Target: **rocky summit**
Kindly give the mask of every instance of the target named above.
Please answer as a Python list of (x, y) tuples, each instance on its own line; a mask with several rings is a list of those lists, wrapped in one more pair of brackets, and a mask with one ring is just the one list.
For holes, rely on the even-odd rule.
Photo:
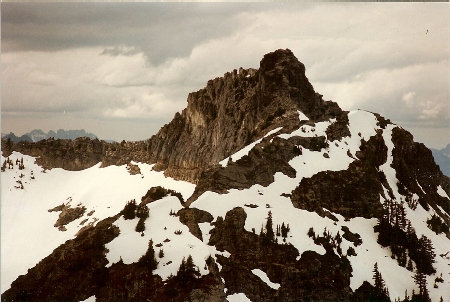
[(304, 66), (289, 49), (267, 53), (261, 60), (259, 69), (238, 69), (208, 82), (205, 88), (189, 94), (186, 108), (147, 141), (111, 143), (85, 137), (73, 140), (52, 138), (34, 142), (2, 140), (1, 301), (412, 301), (450, 301), (450, 181), (437, 166), (429, 149), (414, 140), (410, 133), (378, 114), (360, 110), (348, 112), (340, 109), (336, 102), (324, 100), (307, 79)]

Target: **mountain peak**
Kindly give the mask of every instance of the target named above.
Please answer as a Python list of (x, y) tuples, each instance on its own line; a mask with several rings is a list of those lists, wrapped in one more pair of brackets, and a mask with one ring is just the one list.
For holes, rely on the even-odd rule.
[(291, 128), (299, 123), (298, 110), (314, 121), (338, 116), (342, 111), (335, 103), (323, 101), (320, 95), (316, 93), (305, 75), (305, 67), (289, 49), (280, 49), (265, 55), (261, 61), (259, 70), (242, 68), (225, 73), (223, 77), (216, 78), (208, 82), (205, 88), (189, 94), (186, 109), (175, 115), (174, 119), (149, 140), (149, 152), (157, 163), (155, 167), (165, 171), (167, 175), (195, 182), (204, 169), (214, 164), (278, 127)]
[[(2, 279), (2, 301), (37, 300), (80, 301), (84, 300), (160, 301), (223, 301), (246, 297), (252, 301), (326, 300), (331, 301), (390, 301), (412, 292), (411, 301), (438, 301), (450, 291), (448, 247), (449, 243), (450, 183), (434, 162), (430, 151), (422, 144), (414, 142), (411, 134), (375, 113), (359, 110), (343, 112), (336, 103), (323, 101), (306, 78), (303, 66), (289, 50), (278, 50), (263, 57), (260, 69), (238, 69), (208, 82), (206, 87), (189, 95), (186, 108), (148, 141), (109, 143), (84, 137), (74, 141), (49, 139), (34, 143), (14, 143), (2, 139), (2, 223), (9, 228), (3, 243), (11, 247), (2, 256), (2, 267), (7, 278)], [(45, 252), (22, 253), (36, 246), (37, 241)], [(87, 169), (80, 174), (59, 169), (41, 170), (60, 166), (67, 170)], [(14, 261), (20, 253), (21, 261)], [(22, 210), (17, 211), (18, 201)], [(55, 224), (56, 212), (60, 212)]]
[(279, 49), (275, 51), (265, 54), (262, 59), (260, 63), (260, 68), (263, 70), (269, 70), (273, 69), (277, 67), (299, 67), (301, 68), (300, 72), (304, 74), (305, 70), (304, 66), (297, 58), (290, 49)]

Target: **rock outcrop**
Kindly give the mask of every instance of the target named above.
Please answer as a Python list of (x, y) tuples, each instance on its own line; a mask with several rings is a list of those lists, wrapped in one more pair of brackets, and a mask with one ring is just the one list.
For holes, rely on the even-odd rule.
[(192, 182), (197, 182), (203, 171), (275, 128), (280, 126), (289, 129), (298, 125), (298, 110), (302, 111), (312, 121), (318, 121), (336, 117), (338, 123), (329, 130), (329, 136), (335, 139), (349, 134), (347, 126), (346, 115), (335, 102), (325, 102), (320, 95), (316, 93), (305, 75), (305, 67), (288, 49), (280, 50), (264, 55), (258, 70), (240, 68), (208, 82), (206, 87), (196, 92), (190, 93), (187, 100), (187, 108), (180, 113), (176, 113), (173, 120), (147, 141), (112, 143), (84, 138), (80, 138), (73, 141), (48, 139), (35, 143), (20, 142), (15, 143), (2, 140), (2, 151), (5, 156), (14, 151), (38, 157), (38, 163), (46, 168), (59, 167), (69, 170), (81, 170), (102, 162), (102, 166), (127, 164), (132, 160), (156, 164), (155, 169), (164, 170), (167, 176)]
[[(290, 50), (278, 50), (263, 57), (259, 70), (249, 69), (242, 69), (227, 73), (222, 77), (209, 81), (205, 88), (188, 95), (188, 107), (180, 113), (175, 114), (174, 119), (149, 140), (149, 151), (158, 168), (165, 170), (167, 175), (190, 181), (196, 181), (204, 170), (262, 136), (270, 130), (280, 126), (288, 128), (292, 124), (298, 124), (298, 117), (297, 110), (300, 110), (312, 120), (316, 121), (327, 118), (344, 116), (342, 111), (334, 102), (324, 102), (320, 95), (316, 94), (312, 86), (305, 75), (305, 67), (293, 54)], [(337, 133), (345, 131), (332, 130)]]

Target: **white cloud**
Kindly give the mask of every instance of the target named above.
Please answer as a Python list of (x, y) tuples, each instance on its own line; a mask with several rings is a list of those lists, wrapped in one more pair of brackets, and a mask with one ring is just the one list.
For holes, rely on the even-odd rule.
[(409, 91), (411, 92), (404, 93), (402, 97), (402, 101), (408, 106), (412, 106), (414, 104), (414, 100), (417, 94), (413, 91)]
[[(240, 67), (258, 67), (263, 54), (279, 48), (290, 48), (306, 66), (306, 73), (317, 92), (323, 94), (325, 99), (332, 99), (346, 110), (360, 108), (378, 112), (395, 121), (422, 124), (426, 120), (429, 125), (440, 126), (449, 124), (449, 56), (450, 16), (446, 5), (421, 3), (409, 4), (343, 3), (295, 4), (261, 6), (259, 10), (244, 10), (222, 19), (219, 14), (205, 22), (196, 22), (192, 32), (213, 24), (218, 31), (221, 23), (226, 24), (227, 34), (204, 36), (188, 51), (178, 51), (187, 54), (152, 60), (152, 54), (137, 45), (124, 44), (87, 47), (49, 52), (7, 52), (2, 55), (3, 111), (11, 112), (30, 111), (66, 111), (100, 118), (129, 119), (170, 120), (174, 113), (185, 108), (187, 93), (203, 88), (208, 80)], [(183, 49), (184, 42), (181, 36), (167, 36), (167, 43)], [(175, 19), (158, 22), (169, 22), (176, 33)], [(151, 132), (146, 129), (142, 138), (148, 137)], [(205, 15), (212, 8), (205, 6)], [(177, 27), (189, 26), (190, 22)], [(232, 28), (227, 22), (233, 22)]]

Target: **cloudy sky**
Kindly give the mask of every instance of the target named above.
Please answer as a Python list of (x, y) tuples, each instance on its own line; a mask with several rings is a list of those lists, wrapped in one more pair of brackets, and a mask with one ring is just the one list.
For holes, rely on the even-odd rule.
[(187, 93), (203, 88), (208, 80), (240, 66), (257, 68), (263, 55), (278, 48), (289, 48), (305, 64), (307, 75), (317, 92), (323, 94), (325, 99), (336, 101), (345, 110), (358, 108), (378, 112), (412, 132), (416, 140), (440, 148), (450, 142), (449, 128), (450, 44), (450, 11), (447, 3), (318, 3), (289, 4), (261, 3), (64, 3), (1, 3), (2, 62), (1, 77), (1, 131), (22, 134), (38, 127), (46, 131), (53, 129), (85, 129), (105, 139), (135, 140), (148, 138), (186, 106)]

